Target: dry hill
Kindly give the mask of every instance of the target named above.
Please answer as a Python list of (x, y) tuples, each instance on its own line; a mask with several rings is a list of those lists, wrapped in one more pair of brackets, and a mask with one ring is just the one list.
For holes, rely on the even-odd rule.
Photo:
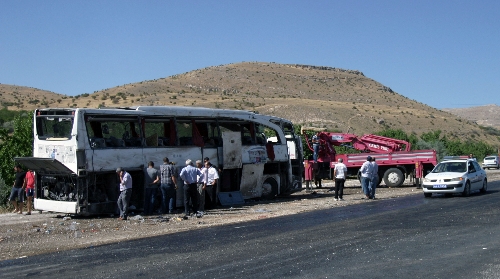
[[(0, 85), (1, 101), (11, 109), (33, 109), (37, 107), (82, 107), (156, 105), (180, 105), (252, 110), (264, 114), (274, 115), (289, 119), (295, 123), (328, 128), (333, 131), (349, 132), (361, 135), (387, 129), (401, 129), (409, 133), (420, 135), (425, 132), (441, 130), (448, 135), (466, 140), (480, 139), (496, 145), (500, 145), (500, 139), (474, 122), (442, 110), (438, 110), (405, 97), (358, 71), (316, 66), (259, 62), (244, 62), (210, 67), (168, 77), (128, 84), (78, 96), (67, 96), (25, 87), (4, 85)], [(16, 96), (13, 100), (10, 95)]]
[(500, 106), (493, 104), (489, 104), (491, 105), (480, 106), (465, 108), (459, 108), (443, 109), (443, 111), (446, 111), (463, 118), (471, 120), (483, 126), (488, 127), (493, 127), (500, 130)]

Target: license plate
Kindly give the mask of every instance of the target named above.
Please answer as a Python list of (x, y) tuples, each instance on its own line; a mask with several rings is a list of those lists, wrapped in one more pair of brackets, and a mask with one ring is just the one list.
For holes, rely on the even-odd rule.
[(439, 184), (435, 185), (433, 185), (433, 188), (447, 188), (447, 185)]

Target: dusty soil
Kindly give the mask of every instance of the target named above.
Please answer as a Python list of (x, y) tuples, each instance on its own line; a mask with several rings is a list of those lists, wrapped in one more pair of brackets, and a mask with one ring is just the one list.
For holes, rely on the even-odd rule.
[[(74, 218), (58, 214), (34, 211), (32, 215), (21, 215), (13, 213), (0, 214), (1, 227), (0, 232), (0, 260), (11, 259), (77, 248), (82, 248), (123, 241), (221, 225), (275, 217), (322, 209), (347, 206), (360, 203), (373, 203), (379, 200), (396, 198), (408, 195), (423, 195), (422, 190), (418, 189), (409, 182), (398, 188), (390, 188), (382, 186), (377, 189), (376, 200), (365, 200), (358, 181), (348, 179), (344, 193), (344, 201), (335, 201), (333, 193), (328, 191), (334, 187), (332, 181), (325, 181), (322, 188), (315, 188), (311, 190), (304, 190), (285, 197), (280, 197), (270, 202), (250, 201), (241, 206), (221, 207), (207, 211), (202, 218), (191, 217), (184, 221), (183, 214), (146, 216), (136, 215), (132, 216), (126, 221), (122, 221), (110, 216), (102, 216), (87, 218)], [(488, 171), (488, 181), (500, 180), (500, 171)]]

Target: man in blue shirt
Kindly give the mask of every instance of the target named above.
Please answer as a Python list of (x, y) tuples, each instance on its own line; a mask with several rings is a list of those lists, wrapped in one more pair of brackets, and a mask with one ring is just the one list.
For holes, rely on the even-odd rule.
[(191, 158), (186, 161), (186, 167), (183, 168), (180, 173), (180, 177), (184, 182), (184, 197), (185, 217), (188, 217), (190, 212), (189, 203), (191, 199), (193, 213), (197, 214), (198, 208), (198, 199), (197, 180), (197, 176), (201, 176), (202, 174), (198, 168), (194, 167)]
[(320, 145), (320, 141), (319, 136), (320, 136), (320, 132), (318, 132), (312, 137), (313, 149), (313, 159), (315, 163), (317, 162), (318, 158)]
[(120, 183), (119, 185), (120, 191), (120, 195), (117, 202), (120, 214), (119, 220), (127, 220), (127, 218), (128, 208), (132, 192), (132, 178), (130, 174), (121, 168), (117, 168), (116, 172), (119, 176)]

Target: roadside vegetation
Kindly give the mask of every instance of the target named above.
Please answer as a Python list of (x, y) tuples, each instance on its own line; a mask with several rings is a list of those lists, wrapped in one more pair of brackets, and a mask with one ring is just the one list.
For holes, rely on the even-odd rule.
[(17, 114), (14, 116), (12, 121), (13, 125), (12, 132), (8, 129), (4, 128), (0, 128), (0, 207), (5, 207), (10, 206), (8, 199), (14, 180), (14, 173), (13, 169), (15, 164), (14, 159), (16, 157), (23, 157), (32, 156), (33, 144), (33, 134), (32, 130), (33, 122), (33, 113), (29, 112), (27, 113)]

